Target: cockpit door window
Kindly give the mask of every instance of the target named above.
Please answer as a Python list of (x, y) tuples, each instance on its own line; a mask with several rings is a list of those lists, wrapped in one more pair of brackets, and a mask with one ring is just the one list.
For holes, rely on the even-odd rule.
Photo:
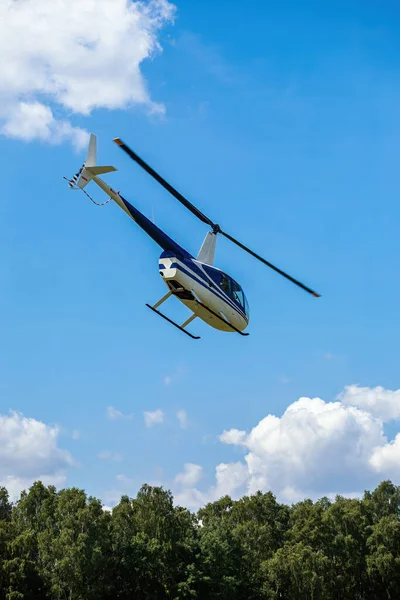
[(231, 295), (231, 291), (229, 278), (224, 274), (222, 272), (221, 276), (220, 285), (221, 289), (229, 295)]

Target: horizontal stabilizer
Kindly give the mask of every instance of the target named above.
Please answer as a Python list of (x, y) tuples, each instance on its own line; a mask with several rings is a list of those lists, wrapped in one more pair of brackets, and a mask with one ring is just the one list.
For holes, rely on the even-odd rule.
[(110, 166), (93, 166), (91, 167), (83, 167), (81, 171), (78, 176), (77, 180), (74, 182), (76, 186), (82, 189), (96, 176), (102, 174), (118, 170), (114, 167)]
[(97, 143), (95, 134), (91, 134), (87, 154), (86, 160), (81, 168), (73, 177), (70, 181), (70, 188), (77, 187), (82, 189), (95, 177), (99, 175), (115, 171), (118, 170), (112, 166), (96, 166), (96, 153)]
[(89, 166), (91, 167), (86, 167), (86, 170), (90, 172), (93, 175), (99, 175), (107, 173), (116, 171), (117, 170), (115, 167), (111, 166)]

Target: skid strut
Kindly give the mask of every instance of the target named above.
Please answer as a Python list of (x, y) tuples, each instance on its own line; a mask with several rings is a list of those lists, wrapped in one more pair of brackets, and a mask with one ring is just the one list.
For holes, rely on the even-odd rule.
[[(148, 304), (145, 305), (148, 307), (160, 316), (189, 336), (193, 339), (200, 339), (200, 336), (195, 336), (189, 332), (185, 330), (183, 326), (181, 326), (165, 315), (152, 306)], [(193, 320), (196, 316), (197, 315), (194, 315), (188, 319), (183, 325), (185, 326)]]
[(174, 293), (170, 290), (168, 293), (152, 306), (148, 304), (146, 304), (147, 307), (173, 325), (193, 339), (200, 339), (200, 336), (196, 336), (187, 331), (185, 327), (189, 324), (196, 318), (196, 314), (192, 314), (182, 325), (180, 325), (174, 321), (158, 310), (158, 307), (168, 299)]

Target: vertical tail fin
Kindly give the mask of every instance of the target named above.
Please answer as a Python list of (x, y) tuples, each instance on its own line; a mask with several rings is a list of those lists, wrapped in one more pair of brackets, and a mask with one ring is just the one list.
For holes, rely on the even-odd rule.
[(90, 137), (89, 145), (87, 153), (86, 161), (85, 162), (85, 166), (90, 167), (96, 166), (96, 162), (97, 144), (96, 136), (93, 134), (91, 134)]
[(197, 257), (199, 261), (209, 265), (213, 265), (214, 261), (215, 249), (216, 245), (216, 241), (217, 235), (213, 232), (208, 232), (204, 240), (201, 248)]
[(79, 171), (75, 174), (70, 183), (71, 189), (75, 186), (82, 189), (92, 180), (94, 176), (118, 170), (112, 166), (96, 166), (97, 140), (95, 135), (91, 134), (86, 158), (85, 162)]

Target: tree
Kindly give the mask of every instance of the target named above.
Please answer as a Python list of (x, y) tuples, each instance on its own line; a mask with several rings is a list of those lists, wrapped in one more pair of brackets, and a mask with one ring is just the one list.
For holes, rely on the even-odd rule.
[(384, 516), (394, 515), (400, 518), (400, 487), (395, 485), (390, 481), (386, 480), (386, 481), (381, 482), (373, 492), (365, 492), (364, 496), (363, 503), (370, 512), (373, 522), (376, 523)]
[(37, 540), (38, 533), (46, 527), (46, 523), (53, 517), (56, 492), (53, 486), (45, 487), (40, 481), (33, 484), (28, 493), (23, 491), (18, 502), (13, 509), (10, 524), (10, 538), (7, 545), (7, 558), (4, 562), (4, 568), (8, 581), (8, 591), (6, 596), (7, 600), (16, 600), (20, 598), (27, 600), (44, 600), (48, 597), (48, 589), (39, 574), (38, 566), (40, 562)]
[(205, 506), (196, 515), (174, 504), (172, 494), (160, 487), (142, 486), (134, 499), (124, 496), (111, 512), (104, 510), (99, 500), (76, 488), (60, 490), (37, 482), (12, 505), (6, 490), (0, 487), (0, 599), (14, 600), (194, 600), (205, 598), (209, 600), (350, 600), (394, 600), (400, 597), (400, 488), (385, 480), (373, 492), (365, 492), (362, 500), (338, 497), (333, 501), (323, 498), (316, 502), (305, 500), (290, 507), (278, 503), (272, 492), (254, 494), (235, 501), (227, 496)]
[(381, 598), (396, 599), (400, 597), (400, 522), (396, 514), (384, 515), (373, 527), (371, 534), (368, 539), (367, 544), (369, 553), (367, 557), (367, 562), (368, 574), (370, 578), (370, 584), (375, 593), (375, 598)]
[(11, 520), (12, 510), (12, 505), (9, 500), (9, 495), (7, 490), (4, 486), (0, 486), (0, 522), (8, 522)]
[(174, 507), (172, 495), (161, 488), (144, 485), (139, 491), (135, 500), (122, 496), (120, 504), (113, 509), (111, 528), (113, 560), (114, 592), (116, 598), (127, 599), (133, 597), (138, 600), (196, 598), (198, 583), (198, 572), (196, 564), (198, 549), (198, 536), (195, 517), (184, 508)]
[(326, 514), (332, 504), (328, 499), (324, 498), (314, 504), (309, 498), (294, 505), (290, 513), (290, 524), (288, 530), (287, 539), (294, 543), (300, 542), (310, 547), (316, 551), (325, 549), (329, 541), (330, 533), (327, 524)]
[(243, 598), (252, 599), (251, 589), (249, 589), (249, 582), (245, 575), (248, 571), (248, 566), (240, 540), (236, 537), (228, 521), (217, 517), (213, 519), (207, 519), (206, 524), (202, 527), (200, 535), (201, 581), (200, 594), (201, 598), (228, 600), (238, 600)]
[(363, 597), (368, 589), (368, 585), (366, 569), (366, 543), (370, 525), (369, 513), (362, 501), (355, 499), (347, 499), (337, 495), (335, 502), (324, 512), (323, 523), (326, 530), (325, 551), (330, 560), (334, 578), (332, 584), (338, 596), (344, 600), (356, 600)]
[(53, 519), (48, 519), (46, 527), (38, 534), (38, 542), (40, 573), (51, 591), (53, 597), (58, 599), (65, 598), (69, 600), (88, 600), (106, 597), (110, 583), (107, 574), (110, 546), (108, 527), (110, 517), (102, 508), (100, 501), (91, 497), (87, 498), (83, 491), (76, 488), (63, 490), (58, 493)]
[(289, 600), (326, 600), (335, 597), (331, 595), (329, 573), (330, 569), (329, 560), (321, 550), (316, 551), (300, 542), (295, 544), (286, 544), (276, 552), (274, 556), (263, 564), (263, 571), (265, 582), (263, 588), (264, 597), (270, 600), (280, 599)]
[(9, 500), (9, 496), (6, 488), (0, 486), (0, 598), (5, 598), (9, 587), (9, 580), (5, 569), (8, 559), (8, 546), (11, 533), (10, 528), (10, 524), (12, 512), (12, 506)]

